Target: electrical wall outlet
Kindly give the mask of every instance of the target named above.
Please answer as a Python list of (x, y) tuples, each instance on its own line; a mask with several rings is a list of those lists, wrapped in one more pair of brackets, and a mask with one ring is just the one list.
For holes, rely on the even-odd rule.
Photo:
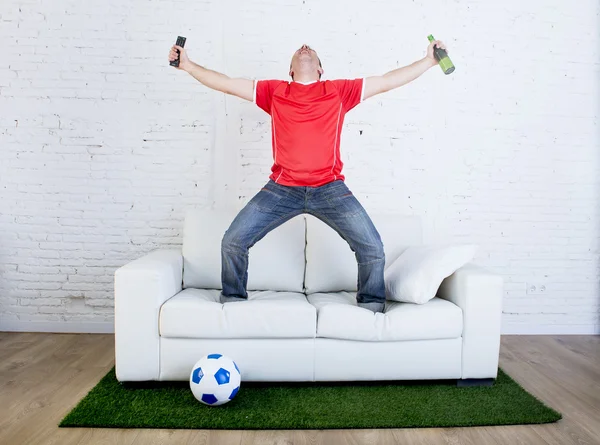
[(543, 283), (533, 282), (530, 282), (526, 283), (526, 293), (529, 295), (541, 295), (546, 293), (547, 291), (546, 285)]

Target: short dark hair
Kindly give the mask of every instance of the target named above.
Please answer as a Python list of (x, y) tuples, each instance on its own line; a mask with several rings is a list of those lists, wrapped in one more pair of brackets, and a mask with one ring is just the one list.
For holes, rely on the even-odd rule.
[[(321, 58), (317, 57), (319, 62), (319, 67), (322, 68), (322, 64), (320, 59)], [(319, 74), (319, 80), (320, 80), (322, 75), (321, 74), (320, 72)], [(292, 67), (292, 64), (290, 61), (290, 71)], [(292, 80), (294, 80), (293, 75), (292, 76)]]

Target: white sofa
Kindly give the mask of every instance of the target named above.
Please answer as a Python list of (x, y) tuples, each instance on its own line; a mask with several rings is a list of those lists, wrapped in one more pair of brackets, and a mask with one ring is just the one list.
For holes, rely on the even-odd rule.
[[(115, 273), (115, 322), (116, 376), (120, 382), (188, 380), (193, 364), (205, 354), (220, 353), (232, 357), (241, 369), (243, 381), (331, 381), (356, 380), (457, 379), (459, 383), (479, 379), (489, 383), (497, 376), (500, 338), (501, 303), (503, 290), (502, 278), (473, 264), (468, 264), (443, 281), (435, 298), (423, 305), (386, 301), (386, 313), (375, 313), (356, 306), (357, 265), (354, 253), (337, 233), (312, 215), (305, 214), (294, 217), (268, 234), (249, 250), (248, 301), (220, 304), (218, 300), (221, 284), (221, 239), (237, 212), (190, 208), (185, 217), (182, 249), (156, 250), (119, 268)], [(418, 217), (393, 214), (371, 214), (372, 219), (382, 238), (388, 266), (407, 246), (423, 244), (421, 223)]]

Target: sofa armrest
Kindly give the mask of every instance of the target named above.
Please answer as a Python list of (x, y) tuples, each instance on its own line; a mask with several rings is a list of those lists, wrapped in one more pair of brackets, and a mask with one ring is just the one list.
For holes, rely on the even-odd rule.
[(461, 308), (463, 312), (462, 372), (462, 379), (496, 378), (498, 368), (501, 326), (503, 289), (503, 278), (476, 265), (469, 263), (444, 280), (438, 289), (437, 296), (452, 302)]
[(115, 354), (116, 376), (119, 381), (134, 381), (159, 380), (159, 312), (162, 304), (182, 290), (182, 280), (183, 260), (181, 250), (169, 249), (156, 250), (117, 269), (114, 278), (115, 306)]

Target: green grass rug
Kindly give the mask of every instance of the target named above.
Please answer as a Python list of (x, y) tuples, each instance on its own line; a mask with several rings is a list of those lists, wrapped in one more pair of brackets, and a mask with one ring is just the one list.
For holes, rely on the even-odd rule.
[(478, 387), (458, 388), (455, 381), (294, 383), (261, 383), (243, 382), (237, 397), (223, 406), (207, 407), (195, 399), (187, 382), (151, 382), (139, 384), (122, 384), (116, 381), (114, 367), (60, 423), (61, 427), (165, 428), (174, 429), (296, 429), (443, 427), (548, 423), (558, 421), (563, 416), (533, 397), (501, 370), (493, 387)]

